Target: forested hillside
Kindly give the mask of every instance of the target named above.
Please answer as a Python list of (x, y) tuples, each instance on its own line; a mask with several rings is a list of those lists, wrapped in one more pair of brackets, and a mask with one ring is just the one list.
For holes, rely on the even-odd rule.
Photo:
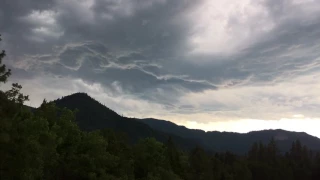
[[(274, 139), (270, 139), (267, 145), (258, 142), (254, 143), (246, 155), (239, 156), (229, 152), (213, 153), (207, 153), (202, 147), (197, 146), (188, 151), (177, 148), (173, 139), (168, 137), (164, 144), (153, 138), (140, 139), (136, 144), (129, 143), (124, 133), (118, 133), (108, 129), (104, 129), (88, 131), (81, 130), (75, 121), (76, 115), (74, 111), (66, 108), (59, 108), (53, 103), (44, 101), (40, 107), (32, 112), (22, 104), (28, 100), (28, 96), (20, 93), (21, 86), (14, 83), (10, 91), (0, 91), (0, 179), (11, 179), (34, 180), (40, 179), (49, 180), (63, 179), (68, 180), (135, 180), (177, 180), (181, 179), (190, 180), (252, 180), (302, 180), (320, 180), (320, 154), (309, 150), (298, 141), (293, 142), (290, 150), (284, 154), (279, 153), (277, 144)], [(1, 63), (6, 53), (2, 52), (0, 56), (0, 83), (5, 83), (11, 72)]]
[(134, 143), (138, 142), (142, 138), (152, 137), (161, 142), (166, 142), (169, 136), (177, 143), (178, 147), (183, 148), (181, 149), (189, 150), (199, 143), (191, 138), (181, 138), (180, 136), (170, 133), (166, 133), (150, 127), (146, 124), (134, 118), (129, 118), (121, 116), (115, 112), (108, 108), (89, 96), (85, 93), (74, 93), (76, 94), (69, 95), (57, 100), (53, 101), (58, 107), (63, 108), (67, 108), (74, 111), (77, 111), (75, 121), (79, 126), (81, 130), (87, 131), (91, 131), (103, 129), (107, 128), (113, 130), (117, 132), (121, 132), (126, 134), (130, 143)]

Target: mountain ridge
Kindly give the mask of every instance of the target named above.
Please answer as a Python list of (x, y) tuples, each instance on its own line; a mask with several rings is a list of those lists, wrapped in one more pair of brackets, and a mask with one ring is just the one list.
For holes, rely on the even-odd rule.
[(245, 134), (258, 132), (265, 131), (282, 131), (295, 133), (299, 133), (308, 135), (313, 137), (318, 138), (320, 139), (319, 137), (309, 134), (303, 131), (292, 131), (278, 128), (276, 129), (271, 129), (255, 130), (247, 132), (241, 132), (225, 131), (217, 131), (219, 130), (206, 131), (201, 129), (197, 129), (189, 128), (183, 125), (176, 124), (169, 120), (160, 119), (152, 118), (141, 118), (142, 121), (149, 120), (161, 121), (165, 121), (165, 122), (173, 124), (177, 126), (185, 128), (189, 130), (202, 131), (206, 133), (214, 132), (227, 133), (228, 133)]
[(278, 141), (281, 151), (288, 151), (293, 141), (299, 139), (310, 148), (316, 150), (320, 150), (320, 139), (303, 132), (295, 132), (279, 129), (271, 130), (253, 131), (246, 133), (211, 131), (205, 132), (207, 131), (196, 129), (188, 129), (187, 127), (179, 125), (167, 120), (161, 120), (150, 118), (141, 119), (124, 117), (120, 115), (85, 93), (75, 93), (58, 99), (53, 101), (58, 107), (65, 107), (72, 110), (78, 109), (79, 111), (76, 115), (76, 120), (80, 128), (89, 131), (110, 128), (121, 132), (125, 132), (132, 141), (132, 142), (137, 142), (140, 138), (153, 137), (161, 142), (165, 142), (171, 135), (179, 146), (185, 149), (189, 149), (199, 145), (210, 151), (229, 151), (239, 153), (243, 153), (247, 151), (254, 142), (260, 141), (266, 144), (273, 136)]
[[(154, 128), (168, 133), (172, 133), (178, 135), (182, 137), (196, 137), (203, 143), (210, 148), (214, 149), (218, 149), (222, 151), (233, 149), (233, 150), (238, 151), (244, 152), (255, 142), (260, 141), (266, 144), (272, 138), (279, 142), (280, 149), (284, 152), (290, 149), (292, 142), (298, 139), (302, 141), (302, 143), (316, 150), (320, 150), (320, 139), (317, 137), (308, 134), (304, 132), (299, 132), (289, 131), (281, 129), (272, 129), (257, 131), (253, 131), (246, 133), (229, 132), (211, 131), (206, 131), (194, 129), (189, 129), (185, 126), (177, 125), (169, 121), (165, 120), (159, 120), (151, 118), (147, 118), (141, 120), (150, 126)], [(230, 141), (235, 142), (231, 145), (226, 142), (221, 141)], [(243, 147), (235, 149), (234, 146), (236, 144), (241, 147)], [(212, 144), (219, 144), (215, 145)]]

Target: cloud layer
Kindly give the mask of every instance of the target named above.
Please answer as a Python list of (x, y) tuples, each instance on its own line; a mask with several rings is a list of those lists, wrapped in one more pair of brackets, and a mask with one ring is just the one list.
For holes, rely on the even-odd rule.
[[(282, 119), (292, 119), (303, 124), (303, 118), (293, 119), (297, 115), (303, 115), (304, 119), (310, 118), (317, 122), (320, 117), (320, 50), (320, 2), (309, 0), (242, 0), (238, 1), (186, 0), (169, 1), (165, 0), (72, 0), (68, 1), (58, 0), (21, 0), (13, 1), (7, 0), (0, 8), (0, 28), (3, 39), (0, 48), (8, 51), (5, 61), (13, 70), (12, 81), (19, 81), (24, 87), (24, 92), (31, 95), (31, 105), (38, 106), (43, 98), (54, 99), (78, 91), (85, 91), (113, 109), (128, 116), (165, 118), (190, 127), (199, 127), (189, 122), (201, 124), (211, 124), (206, 130), (229, 130), (242, 132), (244, 128), (235, 129), (226, 124), (224, 129), (213, 127), (219, 123), (236, 124), (240, 122), (257, 122), (261, 120), (274, 123)], [(284, 125), (280, 123), (278, 128), (293, 129)], [(257, 129), (259, 125), (253, 125), (249, 130)]]

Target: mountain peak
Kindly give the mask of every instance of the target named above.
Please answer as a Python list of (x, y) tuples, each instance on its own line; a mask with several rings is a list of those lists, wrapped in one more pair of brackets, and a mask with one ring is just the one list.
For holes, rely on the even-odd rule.
[(88, 95), (87, 93), (79, 92), (80, 93), (76, 93), (66, 96), (65, 96), (60, 99), (53, 101), (58, 107), (65, 107), (71, 110), (73, 110), (78, 109), (79, 111), (76, 115), (77, 122), (79, 126), (83, 129), (87, 130), (91, 130), (96, 129), (102, 125), (100, 124), (105, 124), (107, 120), (118, 120), (120, 117), (120, 115), (108, 108), (98, 101)]
[(78, 92), (70, 95), (71, 96), (85, 96), (90, 97), (87, 93), (83, 92)]
[(74, 93), (66, 96), (64, 96), (60, 99), (71, 98), (87, 98), (94, 99), (87, 94), (88, 93), (82, 92), (76, 92), (78, 93)]
[(76, 114), (76, 121), (80, 128), (87, 131), (98, 130), (109, 128), (114, 130), (117, 132), (121, 132), (126, 133), (129, 138), (132, 142), (137, 141), (142, 138), (153, 137), (162, 142), (166, 142), (168, 137), (171, 136), (173, 137), (179, 146), (183, 147), (188, 149), (193, 147), (196, 143), (191, 140), (174, 135), (171, 135), (155, 130), (146, 124), (134, 118), (123, 117), (116, 113), (85, 93), (76, 93), (66, 96), (54, 101), (58, 107), (65, 107), (72, 110), (76, 109), (80, 110)]

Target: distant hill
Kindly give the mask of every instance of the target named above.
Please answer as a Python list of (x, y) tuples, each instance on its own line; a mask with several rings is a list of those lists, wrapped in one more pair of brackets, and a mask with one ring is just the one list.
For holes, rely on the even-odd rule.
[(118, 114), (97, 101), (85, 93), (76, 93), (53, 101), (58, 107), (65, 107), (69, 109), (73, 110), (77, 109), (76, 118), (77, 123), (82, 130), (90, 131), (95, 130), (108, 128), (120, 132), (125, 132), (131, 142), (137, 142), (140, 138), (152, 137), (156, 138), (159, 142), (166, 142), (170, 135), (179, 147), (186, 149), (190, 149), (197, 145), (197, 141), (187, 138), (182, 138), (176, 135), (159, 131), (150, 127), (146, 124), (137, 119), (131, 118), (123, 117)]
[(219, 151), (226, 151), (226, 150), (234, 152), (243, 153), (247, 151), (251, 147), (254, 142), (260, 141), (264, 143), (268, 143), (273, 136), (276, 140), (281, 151), (288, 151), (292, 144), (292, 142), (298, 139), (305, 145), (311, 149), (319, 151), (320, 149), (320, 139), (303, 132), (295, 132), (287, 131), (279, 129), (275, 130), (271, 130), (255, 131), (247, 133), (220, 132), (217, 131), (207, 132), (200, 130), (189, 129), (183, 126), (177, 125), (169, 121), (149, 118), (147, 119), (141, 119), (141, 121), (147, 124), (151, 127), (160, 131), (177, 135), (186, 138), (192, 137), (197, 139), (202, 144), (211, 149)]
[(271, 130), (257, 131), (244, 134), (228, 132), (220, 132), (216, 131), (212, 132), (207, 132), (200, 130), (189, 129), (183, 126), (179, 126), (169, 121), (153, 119), (152, 118), (146, 119), (129, 118), (121, 116), (89, 96), (85, 93), (77, 93), (55, 100), (54, 103), (59, 107), (65, 107), (72, 110), (78, 109), (76, 116), (76, 120), (80, 128), (87, 131), (109, 128), (117, 131), (126, 133), (131, 142), (137, 142), (140, 138), (153, 137), (162, 142), (166, 142), (170, 135), (178, 146), (184, 149), (190, 149), (199, 144), (209, 151), (230, 151), (236, 153), (246, 153), (253, 143), (259, 141), (267, 143), (273, 136), (277, 141), (281, 151), (287, 151), (291, 146), (292, 142), (298, 139), (312, 150), (320, 150), (320, 139), (304, 133), (292, 132), (281, 130)]

